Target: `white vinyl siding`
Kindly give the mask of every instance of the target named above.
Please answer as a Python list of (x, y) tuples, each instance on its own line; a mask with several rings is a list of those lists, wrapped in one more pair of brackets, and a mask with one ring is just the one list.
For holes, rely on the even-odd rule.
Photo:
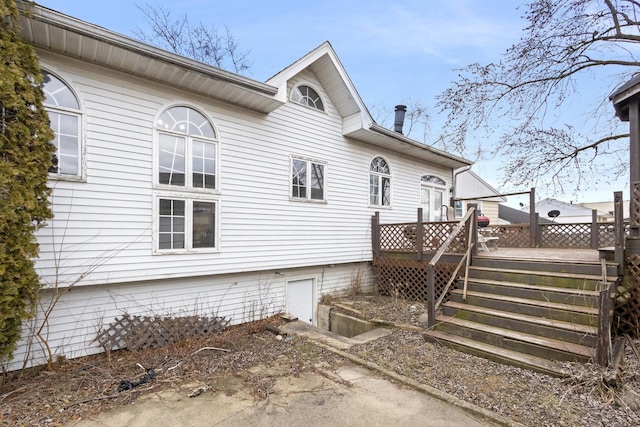
[[(70, 358), (99, 353), (105, 350), (95, 340), (97, 333), (125, 313), (132, 316), (202, 316), (206, 317), (221, 316), (227, 318), (231, 324), (240, 324), (284, 312), (286, 281), (312, 277), (316, 280), (317, 300), (326, 294), (345, 290), (355, 275), (361, 274), (364, 290), (373, 290), (373, 276), (369, 263), (356, 263), (331, 266), (319, 266), (296, 269), (285, 269), (276, 274), (272, 271), (261, 271), (181, 279), (178, 287), (175, 280), (165, 279), (76, 288), (63, 294), (53, 309), (43, 332), (48, 338), (47, 342), (54, 354)], [(29, 331), (26, 324), (13, 360), (3, 367), (10, 371), (21, 368), (26, 357), (26, 367), (46, 363), (46, 350), (37, 339), (28, 347)], [(55, 295), (54, 291), (43, 291), (40, 305), (47, 306)], [(38, 312), (33, 324), (42, 322), (42, 312)]]
[[(188, 277), (358, 262), (371, 260), (370, 221), (373, 209), (368, 205), (370, 161), (382, 153), (393, 168), (393, 207), (382, 210), (382, 221), (404, 221), (415, 217), (420, 198), (417, 184), (424, 173), (451, 177), (451, 171), (344, 137), (342, 133), (342, 119), (328, 99), (325, 105), (325, 115), (289, 102), (268, 115), (263, 115), (108, 70), (43, 53), (42, 60), (54, 67), (64, 67), (67, 74), (72, 76), (77, 91), (82, 94), (86, 115), (87, 182), (56, 182), (52, 198), (55, 217), (38, 234), (41, 250), (36, 265), (45, 283), (87, 285)], [(154, 149), (154, 121), (157, 114), (176, 100), (184, 100), (213, 118), (221, 141), (218, 152), (219, 170), (215, 194), (205, 197), (204, 189), (194, 188), (189, 196), (181, 195), (178, 186), (155, 188)], [(216, 251), (192, 249), (188, 254), (165, 251), (161, 257), (155, 255), (158, 221), (154, 220), (158, 197), (179, 198), (215, 202), (217, 211)], [(290, 203), (291, 153), (302, 153), (310, 159), (320, 159), (330, 166), (330, 203)], [(305, 73), (304, 81), (313, 81), (313, 74)]]

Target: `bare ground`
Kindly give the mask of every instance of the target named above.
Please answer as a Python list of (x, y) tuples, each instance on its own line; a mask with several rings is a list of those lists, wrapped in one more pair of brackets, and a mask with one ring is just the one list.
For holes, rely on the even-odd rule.
[[(0, 426), (63, 425), (131, 402), (144, 395), (168, 388), (178, 389), (189, 395), (207, 392), (234, 394), (240, 387), (250, 388), (256, 400), (268, 399), (274, 382), (273, 375), (298, 375), (319, 365), (337, 367), (347, 362), (335, 354), (299, 337), (281, 337), (269, 331), (282, 320), (270, 319), (262, 322), (229, 329), (217, 336), (193, 339), (166, 347), (136, 352), (121, 351), (78, 359), (57, 361), (53, 371), (33, 370), (5, 375), (0, 390)], [(418, 330), (396, 330), (389, 336), (369, 343), (352, 347), (349, 353), (523, 424), (533, 426), (640, 426), (640, 341), (626, 340), (624, 363), (618, 372), (610, 372), (593, 365), (566, 364), (572, 373), (570, 378), (560, 379), (505, 365), (462, 353), (425, 341)], [(334, 299), (345, 311), (366, 319), (381, 318), (391, 322), (419, 326), (418, 318), (424, 311), (423, 305), (379, 297), (357, 297)], [(155, 378), (128, 391), (117, 392), (121, 380), (139, 381), (149, 367), (153, 369)], [(276, 374), (257, 375), (251, 368), (260, 365), (277, 366)]]

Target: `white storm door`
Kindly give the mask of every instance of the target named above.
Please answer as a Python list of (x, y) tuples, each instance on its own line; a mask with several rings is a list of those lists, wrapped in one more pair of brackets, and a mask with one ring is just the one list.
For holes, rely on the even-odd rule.
[(423, 221), (433, 222), (436, 221), (443, 221), (442, 209), (444, 197), (444, 190), (423, 185), (421, 188), (421, 206), (423, 210)]
[(445, 219), (442, 212), (442, 209), (444, 197), (444, 191), (437, 189), (433, 189), (433, 196), (434, 216), (433, 221), (444, 221)]
[(301, 321), (311, 324), (313, 324), (314, 300), (314, 279), (304, 279), (304, 280), (287, 281), (287, 305), (286, 307), (287, 313), (296, 317)]
[(423, 221), (429, 222), (432, 221), (431, 216), (431, 188), (423, 186), (421, 186), (421, 205), (423, 216)]

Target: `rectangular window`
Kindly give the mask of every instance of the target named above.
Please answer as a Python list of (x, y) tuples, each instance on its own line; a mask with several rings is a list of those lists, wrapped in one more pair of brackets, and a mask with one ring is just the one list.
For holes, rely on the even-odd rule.
[(77, 115), (48, 111), (51, 129), (54, 131), (55, 136), (52, 144), (57, 148), (52, 166), (48, 172), (62, 175), (72, 175), (79, 176), (81, 172), (80, 161), (79, 115)]
[(172, 135), (164, 134), (159, 134), (159, 183), (162, 184), (178, 186), (185, 186), (185, 152), (186, 138)]
[(324, 201), (326, 196), (325, 191), (326, 186), (325, 173), (326, 165), (323, 163), (306, 159), (293, 158), (291, 165), (291, 198), (298, 199), (316, 201)]
[(455, 217), (457, 218), (461, 218), (464, 216), (463, 203), (462, 201), (458, 200), (456, 201), (455, 202)]
[(193, 182), (193, 186), (198, 188), (215, 189), (216, 159), (216, 148), (214, 144), (196, 140), (193, 140), (192, 145)]
[(193, 219), (192, 234), (193, 248), (215, 248), (215, 203), (210, 202), (194, 201), (193, 204), (192, 215)]
[(159, 199), (159, 249), (185, 249), (185, 200)]
[(174, 251), (187, 252), (194, 249), (216, 249), (216, 202), (186, 198), (180, 198), (158, 197), (158, 231), (157, 235), (158, 243), (156, 248), (160, 251)]
[(376, 175), (370, 175), (370, 203), (372, 206), (376, 206), (380, 205), (379, 199), (379, 177)]

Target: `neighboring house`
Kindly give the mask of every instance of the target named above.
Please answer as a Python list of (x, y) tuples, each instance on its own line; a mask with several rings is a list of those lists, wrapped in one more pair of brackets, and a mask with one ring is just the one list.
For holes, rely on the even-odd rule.
[[(589, 209), (594, 209), (600, 212), (605, 212), (611, 216), (611, 219), (607, 219), (607, 221), (613, 221), (614, 213), (614, 203), (612, 199), (611, 201), (603, 202), (576, 203), (580, 206)], [(629, 213), (629, 200), (623, 200), (622, 206), (623, 212), (623, 216), (628, 219)]]
[[(122, 315), (220, 315), (238, 324), (286, 311), (314, 324), (316, 303), (323, 294), (346, 289), (361, 276), (364, 286), (371, 286), (371, 215), (380, 210), (383, 222), (412, 220), (428, 191), (452, 187), (453, 172), (471, 162), (432, 148), (375, 124), (330, 44), (326, 42), (263, 83), (158, 49), (94, 25), (36, 5), (31, 16), (20, 20), (24, 38), (35, 46), (45, 75), (46, 104), (56, 136), (57, 162), (50, 175), (54, 218), (38, 234), (41, 254), (35, 265), (46, 287), (35, 325), (45, 323), (44, 333), (55, 355), (76, 357), (103, 351), (93, 340), (100, 329)], [(24, 339), (7, 369), (42, 363), (44, 355), (42, 343)], [(61, 295), (45, 322), (42, 311)]]
[[(520, 210), (501, 204), (498, 206), (499, 210), (499, 224), (529, 224), (531, 219), (529, 213), (524, 211)], [(548, 219), (539, 217), (539, 223), (544, 224), (548, 223), (552, 223), (552, 221)]]
[[(575, 204), (563, 202), (552, 198), (547, 198), (535, 203), (535, 211), (539, 214), (539, 218), (551, 220), (556, 223), (588, 223), (592, 222), (592, 213), (593, 209), (586, 208)], [(612, 220), (612, 216), (607, 212), (597, 211), (597, 218), (598, 222), (604, 222)], [(556, 218), (549, 214), (556, 210), (559, 214)], [(529, 206), (524, 206), (521, 210), (525, 212), (529, 212)]]
[(473, 200), (459, 200), (454, 202), (455, 206), (455, 218), (459, 218), (463, 217), (468, 205), (473, 203), (477, 204), (479, 212), (488, 217), (491, 225), (497, 225), (499, 220), (498, 207), (499, 203), (506, 202), (506, 198), (499, 195), (500, 193), (480, 177), (472, 171), (467, 169), (464, 169), (456, 174), (454, 193), (454, 197), (458, 199), (467, 199), (479, 197), (481, 199)]

